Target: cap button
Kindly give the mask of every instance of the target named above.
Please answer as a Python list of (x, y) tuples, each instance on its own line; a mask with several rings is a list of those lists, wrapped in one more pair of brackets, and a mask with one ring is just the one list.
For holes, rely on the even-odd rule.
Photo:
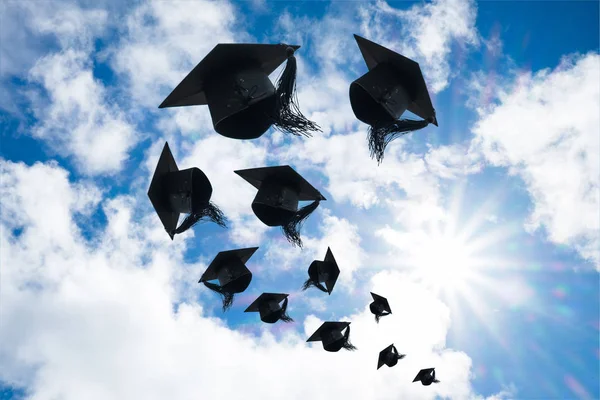
[(287, 57), (290, 57), (294, 55), (295, 51), (293, 47), (288, 46), (286, 49), (286, 53)]

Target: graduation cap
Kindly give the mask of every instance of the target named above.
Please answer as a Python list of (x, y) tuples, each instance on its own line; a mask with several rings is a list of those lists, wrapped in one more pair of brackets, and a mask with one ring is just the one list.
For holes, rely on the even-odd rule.
[[(300, 46), (283, 44), (218, 44), (183, 80), (162, 103), (159, 108), (201, 105), (208, 105), (215, 131), (224, 136), (236, 139), (254, 139), (260, 137), (273, 125), (281, 131), (299, 135), (310, 136), (310, 131), (320, 131), (318, 125), (306, 118), (299, 110), (296, 92), (296, 75), (297, 65), (294, 53)], [(286, 60), (286, 66), (275, 87), (268, 76)]]
[(420, 370), (416, 377), (414, 378), (413, 382), (421, 381), (422, 385), (427, 386), (431, 385), (431, 383), (440, 383), (438, 382), (440, 381), (435, 378), (435, 369), (433, 368), (426, 368), (428, 369), (424, 369)]
[(369, 306), (371, 311), (375, 316), (376, 323), (379, 323), (379, 319), (384, 316), (388, 315), (392, 313), (387, 299), (386, 298), (370, 292), (372, 296), (374, 301)]
[[(287, 322), (293, 322), (293, 319), (286, 314), (286, 312), (288, 301), (288, 294), (272, 293), (262, 293), (244, 312), (259, 312), (261, 320), (266, 323), (274, 323), (280, 320)], [(279, 304), (283, 301), (282, 305)]]
[[(419, 64), (378, 44), (356, 35), (354, 35), (369, 71), (358, 79), (351, 83), (349, 92), (352, 109), (357, 119), (369, 125), (369, 148), (371, 152), (371, 158), (375, 157), (379, 164), (382, 160), (386, 146), (398, 136), (423, 128), (430, 124), (438, 125), (435, 112)], [(423, 119), (421, 121), (398, 119), (407, 110)]]
[(379, 353), (378, 364), (377, 369), (380, 369), (384, 364), (391, 368), (396, 365), (399, 360), (406, 356), (402, 354), (399, 354), (397, 350), (393, 344), (387, 347)]
[[(223, 299), (223, 311), (229, 309), (233, 303), (234, 295), (245, 291), (249, 285), (252, 279), (252, 274), (245, 264), (258, 248), (257, 247), (219, 252), (210, 264), (198, 283), (203, 283), (207, 288), (220, 294)], [(219, 285), (209, 282), (212, 280), (219, 280)]]
[[(309, 267), (308, 271), (309, 279), (305, 281), (302, 287), (302, 290), (306, 290), (312, 286), (316, 287), (322, 291), (327, 293), (330, 295), (339, 276), (340, 272), (336, 261), (329, 247), (328, 248), (324, 261), (314, 260)], [(323, 285), (324, 282), (325, 288)]]
[[(252, 209), (256, 216), (267, 226), (281, 226), (285, 236), (292, 244), (302, 247), (300, 232), (301, 226), (308, 217), (318, 206), (321, 200), (326, 200), (321, 193), (292, 168), (288, 165), (233, 171), (259, 190), (252, 203)], [(298, 201), (312, 201), (310, 204), (298, 209)]]
[[(210, 201), (212, 193), (212, 186), (206, 175), (198, 168), (191, 168), (183, 170), (179, 170), (176, 164), (167, 142), (166, 142), (160, 157), (148, 191), (148, 196), (164, 227), (171, 239), (177, 234), (184, 232), (198, 222), (207, 219), (221, 226), (226, 228), (226, 218), (220, 209)], [(181, 212), (189, 214), (178, 228), (177, 224)]]
[[(343, 348), (347, 350), (356, 350), (356, 347), (351, 344), (349, 340), (350, 330), (350, 322), (324, 322), (313, 334), (306, 342), (322, 341), (323, 347), (327, 352), (336, 352)], [(342, 334), (343, 329), (346, 329), (346, 333)]]

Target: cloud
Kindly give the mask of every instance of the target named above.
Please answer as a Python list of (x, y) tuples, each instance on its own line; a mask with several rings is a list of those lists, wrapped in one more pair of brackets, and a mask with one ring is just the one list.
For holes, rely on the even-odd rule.
[(600, 269), (600, 185), (597, 177), (600, 166), (600, 84), (600, 55), (592, 54), (565, 57), (557, 68), (541, 70), (534, 74), (528, 73), (519, 74), (509, 86), (498, 88), (493, 104), (477, 108), (480, 118), (473, 130), (475, 137), (472, 142), (473, 152), (478, 151), (490, 165), (508, 167), (510, 173), (520, 176), (526, 184), (534, 207), (526, 226), (531, 232), (544, 228), (550, 242), (572, 246), (584, 258), (596, 264)]
[(48, 55), (40, 59), (29, 73), (33, 82), (40, 83), (48, 99), (36, 99), (34, 105), (34, 113), (38, 121), (30, 132), (34, 137), (42, 139), (56, 151), (63, 155), (73, 156), (79, 170), (87, 175), (114, 174), (120, 171), (128, 157), (128, 152), (137, 141), (137, 134), (134, 127), (127, 119), (124, 113), (115, 105), (109, 103), (107, 91), (103, 83), (94, 77), (92, 60), (86, 51), (67, 48), (60, 52)]
[[(469, 382), (471, 361), (466, 354), (445, 348), (445, 340), (450, 321), (449, 309), (429, 292), (400, 274), (387, 272), (376, 275), (371, 282), (372, 290), (388, 294), (394, 314), (376, 325), (366, 305), (357, 313), (339, 319), (352, 321), (351, 339), (360, 350), (335, 354), (325, 353), (319, 345), (306, 345), (305, 336), (320, 322), (312, 316), (305, 319), (304, 332), (286, 331), (276, 336), (267, 331), (254, 335), (229, 329), (220, 319), (206, 315), (203, 304), (192, 301), (180, 303), (175, 312), (172, 305), (177, 296), (173, 279), (188, 267), (172, 246), (141, 246), (137, 252), (132, 249), (152, 236), (150, 219), (135, 217), (133, 198), (121, 197), (103, 200), (108, 226), (97, 234), (98, 241), (82, 242), (73, 225), (73, 213), (97, 205), (99, 198), (69, 180), (65, 171), (50, 163), (31, 166), (2, 162), (2, 192), (10, 217), (3, 213), (0, 227), (3, 273), (2, 324), (0, 328), (0, 379), (8, 384), (27, 385), (31, 398), (94, 399), (159, 398), (193, 399), (200, 394), (207, 397), (237, 397), (241, 387), (248, 399), (308, 398), (325, 399), (333, 397), (387, 399), (401, 396), (413, 399), (433, 399), (436, 395), (462, 398), (475, 397)], [(34, 217), (40, 208), (26, 200), (43, 195), (59, 218), (51, 224), (62, 234), (57, 246), (40, 246), (45, 242), (55, 243), (56, 230), (39, 229), (49, 223)], [(408, 356), (392, 370), (375, 370), (377, 353), (392, 341)], [(410, 383), (417, 371), (430, 365), (435, 366), (442, 383), (431, 387)], [(32, 184), (41, 179), (52, 182), (61, 190), (45, 191), (44, 186)], [(23, 226), (22, 234), (15, 236), (11, 226)], [(270, 385), (256, 385), (268, 378)]]

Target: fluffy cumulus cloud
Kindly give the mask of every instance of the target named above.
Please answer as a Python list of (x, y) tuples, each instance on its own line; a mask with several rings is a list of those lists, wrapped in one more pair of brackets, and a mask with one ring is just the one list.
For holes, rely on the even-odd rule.
[(473, 130), (475, 137), (472, 144), (473, 151), (478, 151), (490, 164), (509, 168), (510, 173), (520, 176), (526, 184), (533, 203), (533, 209), (526, 227), (532, 231), (544, 228), (549, 240), (556, 243), (572, 246), (586, 259), (590, 260), (600, 268), (600, 186), (598, 178), (600, 166), (600, 56), (596, 54), (565, 57), (555, 70), (545, 69), (534, 74), (528, 73), (518, 75), (505, 89), (500, 88), (493, 102), (477, 109), (481, 116)]
[[(236, 397), (242, 389), (246, 398), (357, 398), (390, 399), (398, 397), (432, 399), (439, 395), (457, 398), (476, 397), (470, 385), (471, 361), (466, 354), (445, 348), (445, 339), (450, 323), (449, 310), (442, 302), (422, 287), (397, 273), (385, 272), (374, 276), (371, 282), (372, 290), (388, 293), (394, 307), (394, 318), (388, 317), (376, 325), (367, 307), (340, 319), (352, 321), (351, 340), (359, 349), (354, 353), (325, 353), (319, 344), (307, 345), (304, 340), (321, 322), (316, 316), (307, 316), (302, 332), (288, 331), (276, 336), (265, 330), (257, 336), (231, 330), (219, 319), (207, 314), (202, 304), (190, 299), (180, 304), (175, 312), (171, 304), (178, 299), (177, 282), (180, 272), (188, 267), (180, 258), (178, 249), (155, 242), (151, 219), (136, 214), (135, 199), (126, 197), (106, 198), (94, 187), (73, 182), (64, 170), (53, 164), (26, 165), (1, 162), (3, 209), (1, 225), (2, 300), (0, 334), (0, 379), (10, 384), (27, 386), (29, 398), (94, 399), (165, 398), (190, 399), (199, 397)], [(86, 215), (97, 207), (101, 199), (108, 222), (91, 243), (80, 238), (78, 223), (85, 224)], [(394, 369), (375, 370), (377, 352), (393, 342), (408, 356)], [(431, 365), (436, 367), (443, 384), (426, 387), (410, 383), (417, 370)], [(45, 198), (46, 210), (54, 219), (43, 218), (38, 202), (41, 197)], [(49, 190), (39, 181), (52, 183), (55, 190)]]

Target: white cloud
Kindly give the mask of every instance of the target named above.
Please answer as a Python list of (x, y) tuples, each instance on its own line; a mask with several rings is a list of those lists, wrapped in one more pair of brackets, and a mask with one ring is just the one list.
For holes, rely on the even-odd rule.
[[(109, 227), (98, 234), (99, 242), (83, 243), (73, 228), (72, 212), (98, 202), (69, 181), (64, 171), (52, 165), (26, 166), (3, 162), (2, 194), (7, 208), (14, 211), (8, 219), (3, 212), (1, 227), (3, 282), (0, 334), (0, 380), (27, 385), (33, 399), (59, 397), (63, 399), (197, 398), (198, 392), (207, 397), (238, 397), (241, 389), (247, 398), (279, 399), (284, 392), (288, 398), (326, 399), (331, 397), (390, 399), (399, 396), (414, 399), (433, 399), (436, 395), (457, 398), (475, 397), (469, 382), (471, 361), (466, 354), (445, 348), (445, 339), (450, 322), (449, 309), (423, 288), (397, 273), (381, 273), (372, 279), (372, 290), (387, 294), (395, 313), (376, 325), (366, 303), (362, 312), (339, 319), (352, 321), (351, 341), (360, 349), (356, 352), (326, 353), (318, 346), (306, 345), (305, 337), (320, 321), (307, 317), (303, 332), (287, 331), (276, 337), (266, 331), (258, 336), (240, 333), (225, 327), (221, 319), (206, 316), (202, 305), (193, 302), (180, 304), (175, 314), (171, 305), (177, 297), (172, 280), (188, 268), (172, 246), (141, 247), (140, 251), (131, 251), (134, 246), (147, 241), (151, 222), (146, 218), (131, 218), (135, 205), (127, 198), (112, 198), (106, 208)], [(392, 342), (408, 356), (392, 370), (375, 368), (378, 352)], [(32, 217), (38, 213), (35, 204), (27, 205), (26, 200), (42, 194), (56, 215), (64, 217), (54, 222), (52, 231), (39, 228), (48, 223)], [(417, 370), (434, 365), (442, 383), (429, 387), (411, 383)], [(61, 189), (46, 192), (42, 185), (31, 185), (40, 179), (52, 182)], [(41, 242), (54, 240), (56, 230), (62, 233), (60, 246), (40, 246)], [(16, 238), (10, 231), (14, 225), (26, 225), (23, 233)], [(34, 235), (40, 236), (35, 243), (29, 239)], [(268, 385), (255, 385), (267, 379)], [(231, 386), (232, 375), (237, 383)]]
[(105, 86), (94, 78), (90, 59), (86, 52), (69, 49), (59, 53), (51, 54), (40, 59), (31, 71), (31, 79), (42, 84), (48, 95), (49, 105), (43, 106), (39, 99), (34, 110), (38, 122), (31, 131), (33, 135), (44, 140), (55, 150), (64, 155), (73, 155), (79, 170), (89, 175), (106, 174), (113, 174), (121, 170), (130, 150), (137, 140), (135, 129), (127, 120), (125, 114), (114, 105), (108, 104)]
[(480, 119), (473, 130), (475, 137), (472, 144), (474, 151), (479, 151), (491, 165), (508, 167), (510, 173), (519, 175), (525, 182), (534, 206), (526, 227), (532, 231), (544, 228), (550, 241), (571, 246), (585, 258), (600, 266), (600, 186), (598, 178), (600, 167), (600, 71), (600, 57), (596, 53), (583, 56), (566, 57), (555, 70), (546, 69), (533, 74), (521, 74), (507, 88), (498, 88), (496, 101), (490, 105), (478, 108)]

